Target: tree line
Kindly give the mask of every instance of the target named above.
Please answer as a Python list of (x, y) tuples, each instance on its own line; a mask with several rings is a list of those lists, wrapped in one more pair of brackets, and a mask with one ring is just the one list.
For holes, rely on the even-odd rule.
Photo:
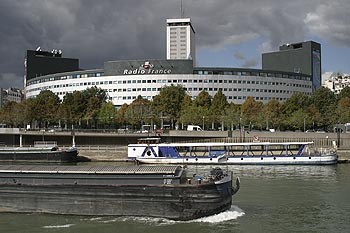
[(0, 112), (0, 122), (11, 127), (25, 127), (30, 124), (32, 128), (46, 128), (57, 126), (68, 129), (75, 128), (111, 128), (115, 129), (124, 128), (139, 130), (142, 125), (151, 125), (158, 129), (167, 124), (172, 128), (183, 128), (188, 124), (200, 125), (206, 130), (222, 129), (227, 130), (232, 130), (242, 127), (258, 130), (274, 129), (279, 130), (298, 130), (313, 129), (332, 130), (335, 124), (342, 124), (350, 122), (350, 87), (346, 87), (337, 95), (327, 88), (322, 87), (315, 91), (310, 97), (300, 93), (296, 93), (283, 103), (273, 99), (266, 103), (256, 100), (252, 97), (248, 97), (241, 105), (228, 102), (226, 97), (220, 89), (212, 98), (207, 91), (200, 92), (196, 99), (192, 100), (183, 87), (171, 85), (165, 87), (150, 101), (139, 96), (130, 104), (124, 104), (117, 110), (108, 99), (108, 95), (103, 89), (92, 87), (80, 92), (76, 91), (66, 94), (61, 102), (57, 95), (48, 90), (42, 91), (37, 97), (24, 100), (20, 103), (9, 102), (4, 105)]

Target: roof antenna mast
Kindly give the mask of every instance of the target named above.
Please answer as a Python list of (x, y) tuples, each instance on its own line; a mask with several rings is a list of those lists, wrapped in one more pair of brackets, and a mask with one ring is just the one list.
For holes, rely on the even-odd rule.
[(184, 14), (183, 1), (181, 0), (180, 10), (180, 14), (181, 18), (184, 18)]

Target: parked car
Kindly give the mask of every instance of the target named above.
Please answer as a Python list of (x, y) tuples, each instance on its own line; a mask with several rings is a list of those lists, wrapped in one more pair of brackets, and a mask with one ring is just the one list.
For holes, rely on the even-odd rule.
[(158, 129), (154, 131), (156, 132), (155, 133), (159, 134), (163, 134), (165, 132), (164, 129)]

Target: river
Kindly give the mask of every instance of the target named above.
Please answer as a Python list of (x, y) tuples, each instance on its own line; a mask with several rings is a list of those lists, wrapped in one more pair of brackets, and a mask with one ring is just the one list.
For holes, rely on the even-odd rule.
[[(124, 233), (140, 232), (144, 233), (177, 232), (213, 233), (230, 232), (303, 232), (350, 232), (350, 224), (349, 220), (350, 210), (350, 164), (340, 164), (329, 166), (227, 166), (241, 179), (241, 189), (233, 198), (233, 204), (230, 210), (217, 215), (191, 221), (181, 222), (155, 218), (113, 217), (99, 217), (65, 216), (42, 214), (0, 214), (0, 232), (52, 233), (56, 232), (63, 233), (93, 233), (97, 232), (106, 233), (113, 232)], [(189, 170), (194, 173), (201, 173), (206, 172), (211, 168), (207, 166), (190, 166)]]

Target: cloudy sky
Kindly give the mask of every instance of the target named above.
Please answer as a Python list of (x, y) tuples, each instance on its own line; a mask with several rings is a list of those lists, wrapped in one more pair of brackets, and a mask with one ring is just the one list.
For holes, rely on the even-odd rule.
[[(23, 88), (24, 57), (27, 49), (36, 49), (39, 45), (43, 50), (62, 49), (64, 57), (79, 58), (81, 69), (103, 68), (104, 61), (130, 59), (165, 59), (165, 22), (167, 18), (176, 18), (180, 16), (180, 0), (33, 0), (0, 0), (0, 87), (14, 87)], [(350, 73), (350, 0), (198, 0), (183, 0), (184, 15), (191, 18), (196, 32), (197, 66), (201, 66), (261, 68), (261, 52), (277, 51), (280, 44), (312, 40), (322, 44), (322, 71)]]

